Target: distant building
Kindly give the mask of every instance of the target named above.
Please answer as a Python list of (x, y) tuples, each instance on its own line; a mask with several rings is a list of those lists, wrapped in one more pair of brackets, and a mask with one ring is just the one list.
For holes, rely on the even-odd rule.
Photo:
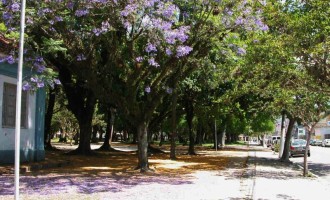
[(318, 139), (322, 139), (320, 140), (326, 139), (330, 139), (330, 115), (329, 115), (318, 122), (315, 127), (315, 135), (314, 133), (313, 138)]

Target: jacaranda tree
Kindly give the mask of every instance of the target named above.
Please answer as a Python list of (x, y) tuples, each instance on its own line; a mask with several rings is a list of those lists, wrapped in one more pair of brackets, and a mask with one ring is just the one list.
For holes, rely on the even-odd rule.
[[(26, 55), (32, 55), (39, 60), (36, 65), (30, 57), (30, 63), (42, 73), (46, 67), (53, 67), (59, 70), (59, 76), (68, 97), (70, 107), (77, 118), (80, 126), (80, 143), (78, 148), (82, 153), (90, 152), (91, 114), (97, 99), (116, 106), (136, 129), (138, 134), (138, 168), (144, 171), (149, 169), (147, 153), (147, 133), (148, 125), (157, 106), (161, 104), (164, 97), (171, 94), (178, 83), (199, 67), (199, 59), (206, 57), (212, 44), (224, 40), (229, 32), (267, 30), (267, 26), (262, 23), (261, 16), (264, 1), (214, 1), (130, 0), (125, 1), (109, 0), (80, 0), (74, 1), (66, 0), (31, 1), (27, 0)], [(19, 13), (20, 3), (16, 0), (3, 0), (2, 5), (6, 9), (2, 16), (9, 31), (17, 31), (19, 20)], [(247, 53), (243, 48), (234, 44), (227, 48), (241, 54)], [(7, 60), (16, 59), (18, 52), (13, 52)], [(38, 83), (42, 83), (42, 79), (37, 77)], [(84, 116), (84, 120), (78, 120)]]

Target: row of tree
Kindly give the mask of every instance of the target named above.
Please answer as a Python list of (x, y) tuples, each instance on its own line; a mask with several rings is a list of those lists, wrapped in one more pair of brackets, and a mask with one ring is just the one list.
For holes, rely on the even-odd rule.
[[(148, 131), (153, 132), (161, 130), (167, 125), (171, 135), (171, 158), (175, 159), (175, 142), (178, 131), (177, 124), (183, 119), (189, 136), (189, 153), (194, 154), (193, 145), (196, 141), (201, 142), (201, 134), (212, 131), (211, 125), (216, 119), (220, 125), (218, 131), (219, 144), (224, 144), (224, 133), (233, 133), (226, 138), (234, 140), (238, 133), (261, 132), (272, 129), (272, 121), (284, 112), (289, 118), (291, 123), (297, 121), (312, 128), (311, 123), (316, 122), (323, 112), (328, 109), (329, 85), (329, 18), (329, 3), (321, 0), (313, 1), (262, 1), (204, 1), (200, 0), (188, 1), (179, 0), (103, 1), (99, 0), (87, 1), (31, 1), (27, 1), (26, 50), (26, 64), (30, 63), (40, 74), (29, 82), (31, 86), (46, 82), (53, 86), (49, 75), (56, 71), (67, 100), (67, 107), (76, 118), (79, 126), (79, 145), (76, 152), (89, 155), (92, 130), (92, 124), (96, 105), (106, 116), (109, 131), (114, 122), (114, 109), (125, 128), (136, 134), (138, 143), (138, 168), (142, 171), (148, 170)], [(19, 3), (15, 1), (2, 1), (3, 21), (6, 27), (1, 30), (9, 37), (14, 37), (19, 23)], [(49, 93), (48, 115), (46, 124), (50, 125), (52, 113), (53, 89)], [(282, 159), (288, 159), (288, 139)], [(13, 52), (10, 56), (15, 57), (17, 52)]]

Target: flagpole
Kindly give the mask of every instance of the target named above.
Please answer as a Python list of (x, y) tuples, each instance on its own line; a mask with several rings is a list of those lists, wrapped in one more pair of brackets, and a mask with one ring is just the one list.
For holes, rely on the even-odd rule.
[(20, 26), (20, 30), (19, 51), (19, 60), (18, 64), (17, 83), (16, 105), (16, 111), (15, 132), (15, 200), (19, 200), (19, 179), (20, 159), (20, 141), (21, 119), (21, 108), (22, 86), (22, 79), (23, 63), (24, 43), (24, 39), (25, 17), (25, 7), (26, 2), (25, 0), (21, 0), (21, 9)]

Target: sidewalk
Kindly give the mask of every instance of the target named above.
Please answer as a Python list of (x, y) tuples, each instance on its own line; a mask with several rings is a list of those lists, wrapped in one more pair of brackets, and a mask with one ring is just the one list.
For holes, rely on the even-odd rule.
[(330, 183), (322, 178), (312, 177), (302, 177), (302, 169), (298, 165), (290, 163), (284, 163), (279, 161), (278, 155), (271, 152), (259, 151), (249, 151), (248, 167), (251, 172), (249, 178), (250, 182), (251, 194), (250, 199), (256, 200), (263, 199), (271, 200), (274, 199), (283, 199), (306, 200), (316, 199), (323, 200), (329, 199)]

